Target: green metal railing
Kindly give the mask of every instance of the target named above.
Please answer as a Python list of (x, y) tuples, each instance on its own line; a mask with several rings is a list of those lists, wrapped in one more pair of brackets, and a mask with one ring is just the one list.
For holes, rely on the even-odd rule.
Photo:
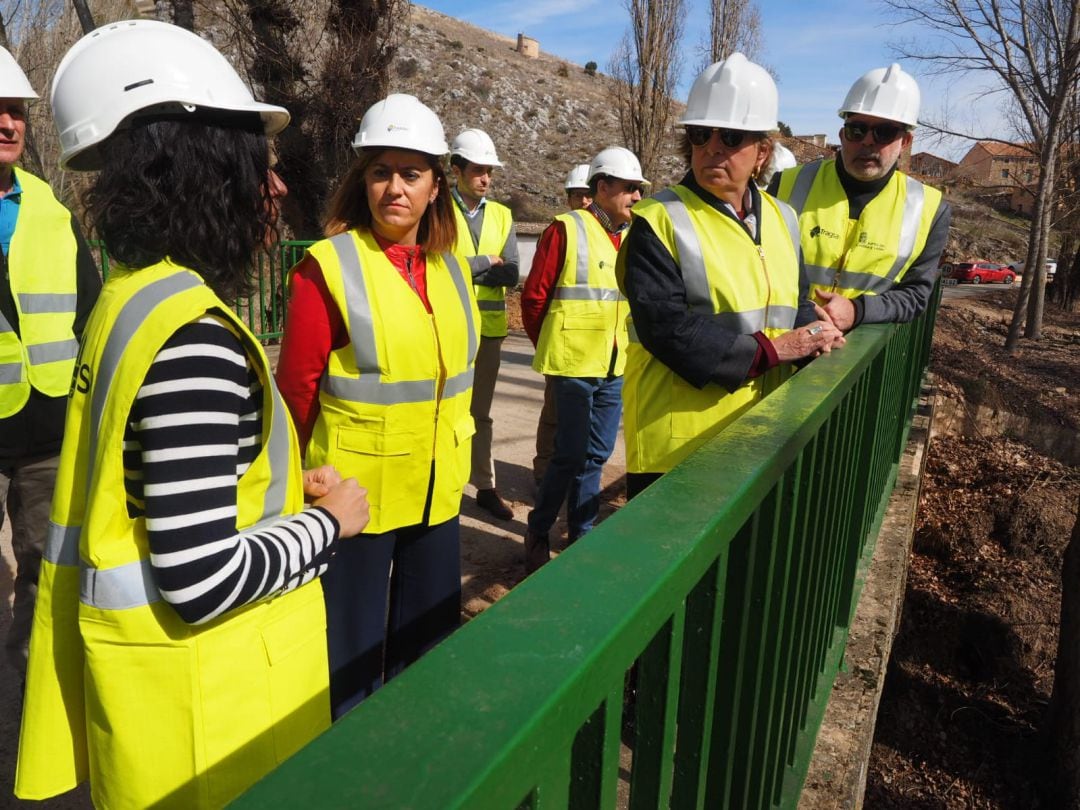
[[(278, 243), (270, 252), (258, 254), (253, 280), (255, 289), (253, 295), (236, 303), (235, 310), (258, 339), (264, 341), (281, 338), (284, 321), (288, 271), (303, 255), (311, 241), (290, 240)], [(110, 270), (110, 259), (104, 244), (99, 241), (90, 241), (90, 247), (95, 251), (103, 279), (107, 278)]]
[[(863, 326), (849, 336), (846, 348), (812, 363), (685, 462), (390, 683), (237, 800), (237, 808), (609, 808), (628, 800), (630, 808), (795, 808), (833, 681), (841, 664), (847, 629), (895, 478), (928, 355), (935, 308), (913, 324)], [(627, 700), (627, 682), (636, 683), (636, 700)]]

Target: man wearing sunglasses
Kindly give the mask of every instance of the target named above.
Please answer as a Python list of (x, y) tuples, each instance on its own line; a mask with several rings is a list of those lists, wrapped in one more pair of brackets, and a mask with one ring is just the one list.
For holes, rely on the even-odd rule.
[(588, 183), (592, 203), (586, 208), (559, 215), (541, 236), (521, 299), (523, 325), (537, 349), (532, 366), (554, 385), (557, 420), (553, 455), (542, 478), (525, 536), (526, 568), (530, 574), (550, 559), (549, 535), (565, 500), (567, 504), (568, 542), (573, 542), (590, 530), (597, 516), (602, 468), (614, 449), (622, 408), (621, 394), (627, 341), (625, 300), (618, 292), (615, 276), (616, 256), (633, 207), (641, 199), (645, 183), (638, 157), (623, 147), (603, 149), (589, 164)]
[(838, 113), (845, 120), (840, 132), (841, 146), (838, 158), (818, 161), (787, 170), (773, 179), (769, 190), (798, 211), (802, 248), (814, 296), (840, 329), (847, 331), (861, 323), (908, 322), (924, 311), (936, 281), (940, 256), (947, 240), (951, 211), (940, 192), (900, 172), (896, 167), (902, 152), (910, 146), (919, 113), (920, 91), (914, 79), (895, 64), (867, 72), (854, 83)]

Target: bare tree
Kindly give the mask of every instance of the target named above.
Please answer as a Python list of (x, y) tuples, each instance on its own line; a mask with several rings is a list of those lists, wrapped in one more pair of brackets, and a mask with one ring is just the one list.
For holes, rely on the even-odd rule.
[(297, 38), (304, 21), (295, 3), (284, 0), (243, 0), (237, 7), (247, 17), (251, 76), (263, 88), (266, 101), (286, 107), (292, 115), (292, 124), (277, 138), (281, 173), (290, 190), (283, 211), (284, 219), (298, 239), (321, 236), (321, 215), (333, 178), (339, 176), (351, 157), (349, 145), (364, 110), (387, 93), (388, 71), (396, 48), (394, 31), (409, 15), (409, 0), (330, 0), (318, 46), (323, 55), (317, 68), (305, 61), (305, 50), (297, 46)]
[(610, 72), (616, 81), (616, 95), (621, 129), (625, 144), (639, 157), (646, 178), (654, 173), (666, 137), (671, 125), (673, 92), (681, 64), (679, 49), (684, 17), (684, 0), (624, 0), (631, 19), (631, 29), (623, 38), (612, 59)]
[(943, 48), (929, 51), (924, 44), (902, 49), (906, 57), (930, 62), (946, 73), (987, 73), (1009, 94), (1021, 115), (1039, 158), (1039, 171), (1030, 238), (1022, 283), (1005, 345), (1008, 350), (1016, 348), (1022, 327), (1026, 338), (1040, 338), (1045, 290), (1045, 265), (1065, 107), (1075, 92), (1080, 69), (1080, 4), (1075, 0), (884, 0), (891, 7), (942, 35)]
[(706, 63), (703, 67), (721, 60), (736, 52), (741, 52), (754, 62), (762, 47), (762, 25), (759, 7), (753, 0), (710, 0), (710, 24), (707, 47), (705, 51)]

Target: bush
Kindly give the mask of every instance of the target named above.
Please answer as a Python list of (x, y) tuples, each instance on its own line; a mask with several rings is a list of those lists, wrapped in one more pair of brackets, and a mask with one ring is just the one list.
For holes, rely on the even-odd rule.
[(451, 40), (448, 44), (451, 49), (460, 50), (464, 47), (462, 41), (458, 40)]
[(597, 63), (594, 61), (590, 61), (585, 64), (584, 70), (585, 74), (589, 76), (595, 76), (597, 71)]
[(566, 64), (562, 64), (557, 68), (557, 73), (560, 77), (567, 78), (569, 77), (569, 72), (568, 68)]
[(472, 83), (472, 88), (476, 96), (483, 100), (488, 100), (491, 94), (493, 87), (493, 82), (488, 78), (481, 78)]
[(396, 71), (399, 77), (405, 79), (413, 78), (417, 75), (419, 66), (417, 58), (407, 58), (398, 63)]

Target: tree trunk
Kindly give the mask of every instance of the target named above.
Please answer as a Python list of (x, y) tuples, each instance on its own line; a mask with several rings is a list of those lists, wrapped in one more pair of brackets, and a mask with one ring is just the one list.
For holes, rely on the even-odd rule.
[(611, 72), (616, 81), (616, 99), (621, 130), (625, 144), (639, 158), (645, 178), (653, 176), (670, 127), (672, 112), (672, 96), (680, 65), (679, 45), (685, 13), (684, 0), (623, 0), (631, 18), (631, 29), (625, 36), (612, 59)]
[(193, 0), (172, 0), (172, 22), (176, 25), (184, 28), (190, 31), (194, 31), (194, 17)]
[(86, 0), (72, 0), (72, 3), (78, 17), (83, 33), (87, 34), (93, 31), (97, 27), (95, 23), (88, 4)]
[(292, 116), (291, 124), (277, 137), (280, 173), (290, 191), (283, 204), (282, 215), (296, 239), (319, 238), (322, 234), (321, 218), (333, 178), (340, 176), (352, 158), (350, 143), (363, 112), (387, 93), (390, 66), (394, 55), (394, 27), (408, 16), (409, 4), (404, 0), (331, 0), (325, 21), (328, 35), (318, 76), (309, 75), (293, 42), (300, 22), (287, 0), (245, 0), (254, 36), (253, 78), (264, 87), (265, 101), (286, 107)]
[(1056, 794), (1053, 806), (1069, 810), (1080, 810), (1080, 499), (1078, 499), (1077, 519), (1064, 555), (1062, 574), (1062, 597), (1058, 648), (1053, 689), (1044, 727), (1047, 750), (1052, 767), (1052, 782)]

